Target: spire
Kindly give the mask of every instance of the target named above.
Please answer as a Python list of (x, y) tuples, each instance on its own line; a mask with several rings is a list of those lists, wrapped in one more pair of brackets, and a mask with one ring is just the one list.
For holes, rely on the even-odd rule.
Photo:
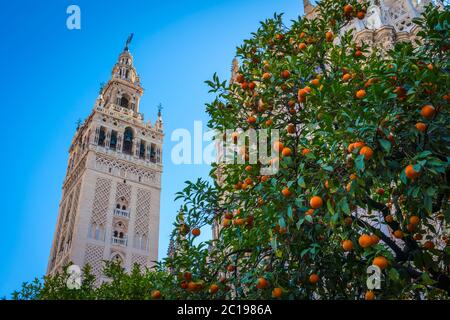
[(304, 15), (308, 15), (310, 13), (314, 10), (314, 7), (309, 0), (303, 0), (304, 14)]
[(128, 47), (132, 40), (134, 35), (134, 33), (131, 33), (127, 39), (125, 44), (124, 51), (129, 51), (129, 48)]
[(159, 103), (157, 107), (158, 109), (158, 117), (156, 122), (155, 125), (156, 128), (162, 131), (163, 129), (163, 123), (162, 116), (162, 112), (161, 112), (163, 108), (161, 103)]
[(236, 80), (239, 69), (239, 63), (237, 59), (238, 58), (234, 58), (232, 62), (232, 66), (231, 75), (230, 84), (234, 83)]

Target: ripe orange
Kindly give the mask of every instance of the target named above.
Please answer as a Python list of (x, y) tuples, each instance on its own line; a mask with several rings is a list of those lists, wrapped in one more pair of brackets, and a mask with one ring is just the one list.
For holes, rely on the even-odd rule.
[(361, 57), (363, 54), (364, 53), (360, 50), (356, 50), (354, 54), (355, 57)]
[(181, 282), (180, 287), (183, 289), (187, 289), (188, 287), (188, 283), (186, 281), (182, 281), (184, 282)]
[(350, 240), (345, 240), (342, 242), (342, 246), (344, 250), (345, 251), (349, 251), (353, 249), (353, 242)]
[(325, 38), (327, 42), (332, 42), (334, 37), (333, 33), (331, 31), (327, 31), (329, 32), (326, 32)]
[(353, 221), (351, 217), (346, 217), (344, 220), (344, 224), (347, 226), (351, 226)]
[(357, 149), (365, 146), (365, 142), (361, 141), (358, 141), (354, 143), (353, 144), (354, 149)]
[(403, 238), (404, 235), (402, 231), (400, 230), (395, 230), (393, 233), (393, 234), (395, 238), (399, 239)]
[(427, 250), (433, 249), (434, 247), (434, 243), (431, 241), (427, 241), (423, 244), (423, 248)]
[(345, 14), (349, 14), (352, 13), (353, 9), (352, 5), (348, 4), (344, 6), (344, 12)]
[(294, 134), (296, 132), (296, 128), (294, 124), (288, 124), (287, 131), (289, 134)]
[(245, 184), (249, 185), (253, 183), (251, 182), (253, 182), (251, 178), (246, 178), (245, 180)]
[(350, 181), (349, 183), (347, 183), (346, 187), (346, 191), (349, 192), (350, 192), (352, 184)]
[(425, 105), (421, 110), (421, 114), (424, 118), (428, 119), (432, 119), (434, 117), (435, 113), (435, 108), (431, 105)]
[(192, 235), (196, 236), (195, 237), (200, 235), (201, 232), (199, 228), (196, 228), (192, 230)]
[(350, 180), (354, 180), (357, 179), (357, 175), (353, 173), (350, 175)]
[(414, 215), (409, 218), (409, 222), (414, 225), (415, 225), (419, 224), (420, 220), (420, 218), (418, 216)]
[(308, 209), (305, 213), (305, 215), (313, 215), (314, 213), (314, 209)]
[(370, 147), (366, 146), (362, 147), (359, 153), (361, 154), (359, 155), (364, 155), (365, 159), (366, 160), (367, 160), (371, 159), (373, 155), (373, 151)]
[(378, 256), (374, 258), (372, 264), (377, 266), (381, 269), (385, 269), (388, 265), (389, 263), (387, 259), (383, 256)]
[(365, 295), (365, 300), (373, 300), (375, 299), (375, 295), (373, 291), (370, 290), (366, 292)]
[(273, 146), (274, 150), (278, 152), (281, 152), (282, 151), (284, 147), (283, 143), (279, 142), (281, 141), (276, 141)]
[(240, 218), (238, 219), (233, 220), (233, 225), (240, 226), (245, 224), (245, 219)]
[(298, 92), (299, 101), (301, 98), (307, 97), (306, 96), (308, 93), (304, 88), (303, 89), (299, 89)]
[(183, 275), (183, 278), (188, 281), (192, 279), (192, 275), (191, 273), (187, 271), (187, 273), (186, 271)]
[(153, 299), (160, 299), (161, 297), (161, 292), (158, 290), (154, 290), (153, 292), (152, 290), (151, 297)]
[(242, 74), (238, 74), (236, 78), (236, 81), (241, 84), (245, 81), (245, 78)]
[(316, 78), (316, 79), (311, 80), (311, 84), (315, 86), (319, 86), (320, 82), (320, 80)]
[(271, 78), (271, 73), (267, 72), (265, 73), (264, 73), (262, 77), (264, 79), (262, 80), (267, 80)]
[(305, 50), (307, 47), (307, 45), (306, 44), (302, 42), (303, 43), (300, 43), (298, 47), (300, 51), (301, 50)]
[(233, 272), (235, 269), (236, 268), (232, 265), (228, 265), (227, 267), (227, 271), (229, 272)]
[(213, 294), (217, 293), (219, 289), (218, 285), (214, 284), (211, 284), (210, 289), (210, 293)]
[(364, 19), (365, 15), (365, 12), (363, 11), (359, 11), (357, 14), (357, 18), (361, 20)]
[(254, 89), (256, 85), (254, 82), (250, 82), (248, 85), (248, 87), (250, 90), (254, 90)]
[(290, 156), (292, 152), (290, 148), (287, 147), (283, 148), (282, 153), (282, 154), (284, 157), (288, 157)]
[(405, 169), (405, 174), (408, 179), (414, 180), (416, 178), (420, 175), (420, 172), (415, 171), (413, 167), (413, 165), (409, 164)]
[(269, 284), (267, 280), (265, 278), (261, 277), (259, 278), (258, 278), (256, 286), (258, 289), (262, 289), (267, 288)]
[(251, 165), (247, 165), (245, 168), (245, 171), (250, 172), (252, 170), (252, 166)]
[(290, 72), (289, 70), (285, 70), (281, 72), (281, 77), (284, 79), (288, 79), (290, 76)]
[(282, 296), (282, 292), (283, 293), (281, 288), (277, 287), (273, 289), (272, 293), (272, 297), (276, 298), (280, 298)]
[(274, 123), (273, 122), (271, 119), (267, 119), (269, 120), (266, 120), (265, 124), (267, 125), (265, 126), (270, 126)]
[(351, 79), (351, 75), (348, 73), (346, 74), (344, 74), (342, 78), (343, 81), (346, 82), (350, 80)]
[(427, 125), (421, 122), (417, 122), (415, 126), (418, 131), (422, 132), (422, 133), (426, 131), (427, 127)]
[(310, 199), (310, 205), (313, 209), (317, 209), (321, 207), (323, 205), (323, 201), (321, 197), (317, 196), (315, 196)]
[(366, 95), (366, 91), (362, 89), (360, 91), (359, 89), (356, 93), (356, 97), (359, 99), (363, 99)]
[(316, 284), (320, 279), (320, 278), (317, 274), (313, 273), (314, 274), (311, 274), (309, 278), (309, 282), (312, 284)]
[(291, 196), (292, 193), (291, 192), (289, 189), (290, 188), (285, 187), (282, 191), (283, 196), (287, 197)]
[(377, 235), (373, 234), (372, 236), (371, 234), (371, 245), (375, 245), (379, 243), (380, 239)]
[(358, 241), (359, 245), (363, 248), (366, 248), (371, 246), (372, 244), (372, 240), (371, 236), (366, 234), (362, 234), (359, 238)]
[(222, 226), (225, 227), (225, 228), (230, 226), (231, 222), (231, 220), (227, 218), (226, 218), (222, 220)]
[(376, 194), (383, 195), (384, 195), (385, 191), (383, 188), (378, 188), (376, 192), (378, 193)]
[(253, 116), (249, 116), (247, 119), (247, 121), (249, 124), (253, 124), (256, 123), (257, 119)]
[(412, 233), (413, 232), (415, 231), (416, 225), (409, 223), (407, 225), (407, 230)]
[(413, 238), (413, 239), (417, 241), (422, 240), (422, 238), (423, 238), (421, 234), (415, 234)]
[(306, 148), (305, 147), (302, 151), (302, 155), (304, 155), (304, 156), (310, 153), (311, 152), (310, 149)]

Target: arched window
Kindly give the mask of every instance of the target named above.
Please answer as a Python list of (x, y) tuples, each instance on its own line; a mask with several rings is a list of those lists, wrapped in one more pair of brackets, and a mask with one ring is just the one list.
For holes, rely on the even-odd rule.
[(112, 262), (117, 263), (120, 265), (122, 265), (123, 261), (123, 259), (119, 253), (115, 253), (115, 255), (114, 253), (111, 259)]
[(122, 210), (126, 210), (126, 206), (124, 205), (122, 205)]
[(117, 131), (113, 130), (112, 130), (111, 134), (110, 143), (110, 149), (115, 150), (116, 150), (117, 144)]
[(115, 230), (114, 229), (113, 236), (117, 238), (118, 236), (118, 232), (119, 231)]
[(120, 204), (117, 204), (116, 207), (118, 209), (122, 208), (121, 207)]
[(127, 154), (132, 154), (133, 138), (133, 130), (129, 127), (128, 126), (125, 130), (124, 134), (123, 143), (123, 152)]
[(129, 101), (127, 97), (126, 96), (122, 96), (121, 100), (120, 101), (120, 105), (121, 107), (128, 108), (129, 106)]
[(105, 146), (106, 134), (106, 128), (102, 126), (100, 128), (98, 144), (100, 146)]

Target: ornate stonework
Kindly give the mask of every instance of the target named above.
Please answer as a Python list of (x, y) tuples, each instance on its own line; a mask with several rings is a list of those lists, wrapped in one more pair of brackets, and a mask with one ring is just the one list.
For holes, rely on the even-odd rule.
[[(342, 30), (342, 32), (351, 31), (357, 43), (366, 43), (373, 47), (377, 47), (383, 50), (390, 50), (397, 42), (406, 41), (413, 41), (416, 37), (419, 30), (412, 22), (413, 19), (419, 16), (424, 10), (426, 6), (432, 2), (431, 0), (368, 0), (369, 5), (364, 20), (354, 19), (351, 24)], [(318, 14), (317, 8), (313, 6), (309, 0), (303, 0), (305, 18), (312, 18)]]
[(112, 71), (112, 77), (102, 89), (88, 118), (78, 127), (69, 150), (69, 158), (66, 177), (63, 184), (63, 191), (55, 234), (49, 260), (47, 273), (51, 274), (58, 271), (70, 261), (80, 266), (90, 264), (95, 275), (100, 276), (104, 260), (118, 260), (129, 271), (135, 262), (146, 268), (158, 259), (159, 215), (162, 166), (163, 123), (160, 111), (154, 126), (149, 122), (144, 122), (144, 115), (139, 112), (139, 104), (143, 91), (127, 44)]

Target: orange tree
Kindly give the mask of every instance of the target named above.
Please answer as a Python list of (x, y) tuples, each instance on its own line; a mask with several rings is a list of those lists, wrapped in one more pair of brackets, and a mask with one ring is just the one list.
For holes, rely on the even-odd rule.
[[(288, 29), (279, 15), (262, 23), (260, 28), (236, 50), (240, 61), (239, 73), (230, 85), (216, 77), (207, 82), (217, 97), (207, 108), (210, 127), (222, 131), (229, 129), (280, 129), (280, 141), (275, 142), (280, 169), (274, 176), (260, 176), (261, 164), (220, 164), (223, 182), (213, 187), (204, 182), (190, 183), (179, 196), (186, 202), (177, 220), (175, 256), (166, 261), (180, 278), (181, 297), (212, 297), (207, 287), (213, 284), (213, 296), (247, 298), (332, 298), (349, 299), (447, 297), (449, 291), (447, 225), (449, 218), (448, 158), (449, 154), (448, 87), (449, 12), (429, 7), (423, 17), (414, 21), (421, 29), (417, 43), (402, 43), (382, 55), (365, 44), (357, 45), (350, 34), (341, 31), (351, 20), (365, 17), (365, 3), (342, 1), (320, 1), (318, 18), (295, 20)], [(216, 221), (221, 225), (218, 239), (196, 246), (191, 230)], [(383, 279), (380, 290), (367, 291), (367, 266), (376, 265), (382, 270)], [(245, 147), (239, 156), (249, 157)], [(212, 177), (216, 179), (217, 166), (212, 169)]]
[[(175, 223), (173, 253), (153, 270), (141, 273), (136, 267), (130, 275), (111, 265), (106, 272), (113, 281), (96, 288), (87, 269), (82, 294), (65, 289), (62, 274), (46, 280), (45, 285), (33, 284), (16, 294), (16, 298), (91, 298), (196, 299), (239, 298), (334, 299), (449, 298), (449, 250), (447, 236), (449, 216), (449, 137), (448, 87), (449, 13), (430, 6), (421, 18), (414, 21), (421, 29), (416, 43), (401, 43), (382, 55), (365, 44), (358, 46), (343, 28), (354, 19), (363, 19), (366, 5), (355, 0), (332, 0), (318, 3), (318, 18), (293, 21), (289, 28), (285, 26), (280, 15), (265, 21), (257, 31), (236, 50), (241, 65), (235, 82), (221, 82), (216, 75), (208, 83), (217, 98), (207, 106), (210, 127), (222, 131), (229, 129), (280, 129), (280, 139), (273, 146), (279, 153), (279, 172), (270, 176), (260, 176), (261, 164), (221, 164), (212, 166), (211, 177), (215, 180), (219, 168), (222, 182), (191, 181), (177, 197), (184, 202)], [(377, 265), (382, 271), (381, 289), (367, 290), (367, 267)], [(218, 237), (205, 243), (197, 240), (203, 226), (220, 224)], [(248, 157), (245, 147), (238, 156)]]

